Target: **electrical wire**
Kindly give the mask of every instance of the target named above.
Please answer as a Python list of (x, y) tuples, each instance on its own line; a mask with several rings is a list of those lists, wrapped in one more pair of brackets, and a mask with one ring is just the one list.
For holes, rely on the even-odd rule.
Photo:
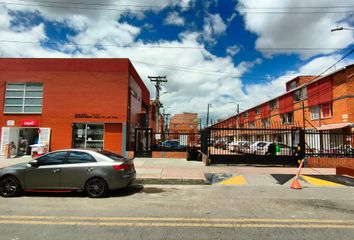
[[(112, 11), (125, 12), (139, 12), (150, 11), (154, 10), (154, 7), (150, 7), (145, 9), (134, 9), (110, 8), (92, 7), (68, 6), (58, 5), (54, 5), (34, 4), (15, 3), (11, 2), (0, 2), (0, 4), (5, 5), (25, 6), (30, 7), (35, 7), (56, 8), (71, 9), (92, 10)], [(256, 14), (326, 14), (324, 13), (333, 14), (343, 14), (354, 13), (354, 11), (302, 11), (304, 12), (298, 11), (265, 11), (242, 11), (243, 13)], [(60, 2), (61, 5), (65, 2)], [(55, 3), (56, 2), (52, 2), (51, 4)], [(120, 5), (115, 5), (118, 6)]]
[[(0, 39), (0, 42), (7, 43), (33, 44), (61, 45), (74, 46), (82, 46), (86, 47), (93, 46), (109, 47), (124, 48), (135, 48), (150, 49), (148, 48), (155, 49), (182, 49), (201, 50), (205, 49), (206, 50), (227, 50), (228, 47), (211, 47), (203, 46), (199, 47), (191, 46), (154, 46), (150, 45), (140, 46), (133, 45), (127, 46), (121, 46), (114, 44), (100, 44), (86, 43), (88, 44), (82, 43), (68, 43), (49, 41), (42, 42), (26, 41), (12, 40)], [(295, 48), (257, 48), (257, 50), (268, 51), (316, 51), (320, 50), (329, 51), (333, 51), (342, 50), (342, 48), (311, 48), (301, 47)], [(252, 48), (242, 47), (244, 49), (250, 49)]]
[[(35, 0), (15, 0), (18, 2), (40, 3), (59, 4), (81, 5), (96, 6), (104, 6), (125, 7), (146, 8), (163, 8), (167, 6), (157, 5), (144, 5), (124, 4), (120, 4), (98, 3), (79, 2), (61, 1), (57, 1), (39, 0), (33, 1)], [(286, 8), (278, 7), (242, 7), (238, 9), (241, 10), (270, 10), (268, 9), (275, 10), (298, 9), (333, 9), (340, 8), (338, 9), (345, 8), (354, 8), (354, 6), (306, 6), (302, 7), (298, 6), (293, 6), (289, 7), (284, 7)], [(195, 7), (185, 6), (186, 7), (179, 6), (184, 9), (190, 8), (194, 8)]]

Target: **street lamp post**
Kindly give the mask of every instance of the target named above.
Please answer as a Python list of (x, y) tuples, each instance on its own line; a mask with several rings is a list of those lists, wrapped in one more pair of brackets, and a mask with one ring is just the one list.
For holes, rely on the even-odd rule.
[(340, 31), (345, 30), (354, 31), (354, 29), (352, 28), (348, 28), (340, 26), (338, 26), (336, 27), (331, 29), (331, 32)]

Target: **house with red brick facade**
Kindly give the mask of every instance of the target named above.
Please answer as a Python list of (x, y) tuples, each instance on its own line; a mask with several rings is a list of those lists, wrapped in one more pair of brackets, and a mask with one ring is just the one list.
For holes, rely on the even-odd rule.
[(318, 77), (314, 76), (300, 76), (291, 80), (286, 83), (286, 92), (278, 96), (213, 125), (213, 127), (228, 127), (251, 128), (262, 128), (299, 127), (307, 129), (347, 131), (354, 132), (354, 64), (353, 64), (326, 75)]

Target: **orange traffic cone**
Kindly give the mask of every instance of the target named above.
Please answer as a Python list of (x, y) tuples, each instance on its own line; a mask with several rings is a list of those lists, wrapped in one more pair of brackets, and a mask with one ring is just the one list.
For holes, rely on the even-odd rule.
[(290, 187), (293, 189), (302, 189), (302, 187), (299, 182), (297, 177), (295, 177)]

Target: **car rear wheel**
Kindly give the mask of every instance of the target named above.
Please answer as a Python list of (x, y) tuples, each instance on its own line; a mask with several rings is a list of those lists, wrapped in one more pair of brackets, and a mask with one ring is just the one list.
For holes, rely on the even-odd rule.
[(21, 186), (19, 182), (15, 177), (11, 176), (6, 176), (0, 180), (0, 192), (1, 196), (6, 197), (13, 197), (18, 196), (21, 192), (22, 191)]
[(103, 179), (99, 178), (92, 178), (87, 181), (85, 188), (85, 190), (88, 196), (92, 198), (98, 198), (106, 196), (108, 192), (108, 189), (107, 184)]

